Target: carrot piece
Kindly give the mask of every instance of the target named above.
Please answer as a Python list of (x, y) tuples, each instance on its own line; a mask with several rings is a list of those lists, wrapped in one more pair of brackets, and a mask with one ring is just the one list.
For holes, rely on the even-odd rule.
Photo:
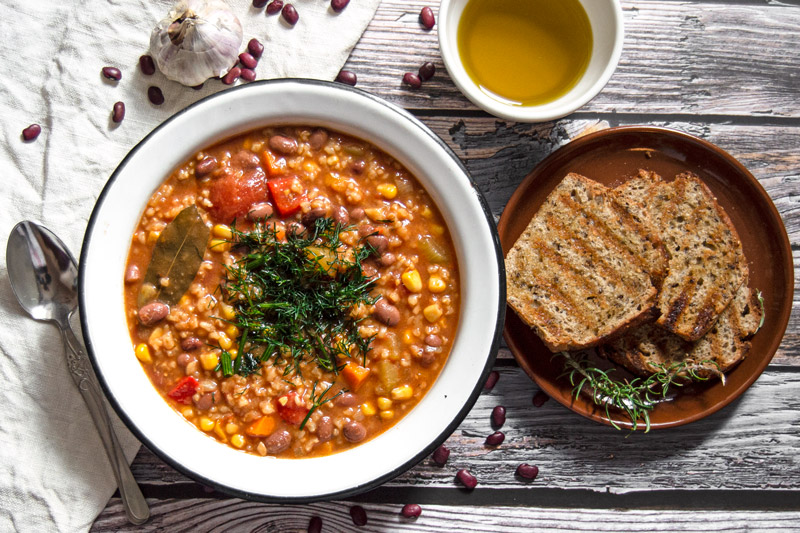
[(285, 176), (279, 178), (271, 179), (267, 183), (274, 204), (282, 218), (292, 215), (300, 209), (302, 201), (305, 200), (305, 188), (296, 176)]
[(358, 389), (366, 379), (370, 373), (370, 369), (356, 364), (352, 362), (348, 362), (342, 370), (342, 374), (353, 392), (358, 390)]
[(275, 427), (275, 420), (270, 416), (264, 416), (252, 423), (246, 430), (246, 435), (257, 437), (267, 437), (272, 433)]
[(273, 153), (266, 149), (262, 154), (262, 161), (265, 161), (266, 169), (269, 175), (273, 177), (282, 175), (286, 173), (287, 168), (285, 159), (276, 157)]

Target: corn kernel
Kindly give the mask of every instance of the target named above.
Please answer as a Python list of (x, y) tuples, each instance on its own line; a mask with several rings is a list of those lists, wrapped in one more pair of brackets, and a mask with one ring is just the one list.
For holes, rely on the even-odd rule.
[(218, 437), (221, 441), (227, 443), (228, 440), (226, 435), (220, 423), (218, 421), (214, 426), (213, 430), (214, 432)]
[(446, 283), (440, 277), (436, 276), (431, 276), (428, 281), (428, 290), (434, 293), (439, 293), (443, 292), (446, 288)]
[(390, 409), (392, 405), (392, 401), (388, 398), (384, 397), (379, 397), (377, 400), (377, 405), (380, 410), (384, 411)]
[(414, 343), (415, 338), (414, 340), (413, 332), (410, 330), (405, 330), (403, 334), (402, 339), (404, 343), (409, 345)]
[(158, 239), (160, 235), (160, 232), (156, 231), (150, 231), (148, 234), (147, 238), (148, 244), (154, 244)]
[(390, 200), (396, 197), (397, 193), (397, 188), (394, 184), (388, 183), (382, 183), (384, 184), (379, 184), (376, 188), (379, 194), (385, 198)]
[(206, 370), (210, 371), (215, 369), (219, 363), (219, 355), (215, 352), (204, 352), (199, 357), (202, 367)]
[(433, 224), (432, 226), (431, 224), (431, 232), (435, 235), (440, 236), (444, 234), (445, 228), (442, 226), (437, 224)]
[(224, 304), (220, 304), (220, 313), (222, 317), (227, 320), (233, 320), (236, 316), (234, 308), (232, 306), (222, 303)]
[(228, 351), (232, 360), (234, 360), (237, 358), (238, 354), (238, 350), (236, 348), (232, 348), (229, 350)]
[(147, 344), (142, 343), (135, 346), (135, 354), (138, 359), (142, 362), (147, 363), (152, 363), (152, 359), (149, 348)]
[(212, 430), (215, 426), (215, 422), (212, 420), (206, 417), (201, 417), (199, 423), (200, 429), (207, 432)]
[(233, 345), (232, 341), (225, 333), (221, 332), (219, 335), (218, 342), (220, 347), (225, 350), (229, 350)]
[(426, 205), (420, 210), (421, 215), (427, 218), (431, 217), (433, 214), (432, 210)]
[(371, 402), (367, 402), (361, 405), (361, 410), (363, 414), (367, 416), (371, 416), (375, 414), (376, 410), (374, 406), (373, 406)]
[(423, 286), (420, 273), (415, 269), (404, 272), (401, 276), (401, 279), (406, 288), (410, 291), (416, 293), (422, 290)]
[(406, 400), (411, 398), (413, 394), (413, 388), (408, 385), (404, 385), (399, 387), (394, 388), (391, 392), (391, 396), (393, 400)]
[(233, 235), (232, 231), (230, 227), (224, 224), (217, 224), (213, 226), (212, 231), (213, 235), (221, 239), (230, 240), (232, 239)]
[(185, 407), (181, 410), (181, 414), (186, 418), (191, 418), (194, 414), (194, 410), (190, 407)]
[(443, 312), (438, 304), (431, 304), (423, 309), (423, 314), (426, 319), (430, 322), (435, 322), (442, 316)]
[(237, 424), (230, 422), (226, 424), (225, 429), (226, 433), (231, 434), (233, 434), (237, 432), (239, 428)]
[(245, 442), (244, 437), (240, 434), (234, 434), (236, 435), (232, 435), (230, 440), (231, 444), (237, 448), (241, 448), (244, 444)]
[(235, 325), (231, 324), (226, 328), (225, 332), (229, 338), (234, 339), (238, 337), (240, 333), (239, 329)]
[(222, 239), (215, 238), (211, 240), (209, 244), (209, 248), (214, 252), (224, 252), (230, 250), (232, 244)]
[(392, 410), (382, 410), (384, 411), (380, 411), (379, 416), (384, 420), (389, 420), (393, 418), (394, 416), (394, 411)]

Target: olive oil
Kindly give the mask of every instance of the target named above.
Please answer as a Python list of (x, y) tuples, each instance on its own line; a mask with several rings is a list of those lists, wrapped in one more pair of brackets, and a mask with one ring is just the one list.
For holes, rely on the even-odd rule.
[(484, 93), (498, 100), (515, 105), (537, 105), (553, 101), (565, 94), (577, 83), (585, 71), (592, 53), (592, 31), (588, 16), (578, 0), (469, 0), (458, 23), (457, 43), (460, 56), (468, 74)]

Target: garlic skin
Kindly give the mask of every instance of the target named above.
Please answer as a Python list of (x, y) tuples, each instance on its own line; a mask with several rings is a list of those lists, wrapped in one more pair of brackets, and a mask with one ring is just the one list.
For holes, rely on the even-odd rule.
[(243, 35), (241, 23), (225, 2), (221, 0), (180, 0), (170, 11), (167, 16), (158, 23), (152, 32), (150, 42), (150, 51), (160, 71), (168, 78), (188, 86), (195, 86), (201, 84), (210, 78), (223, 76), (236, 64)]

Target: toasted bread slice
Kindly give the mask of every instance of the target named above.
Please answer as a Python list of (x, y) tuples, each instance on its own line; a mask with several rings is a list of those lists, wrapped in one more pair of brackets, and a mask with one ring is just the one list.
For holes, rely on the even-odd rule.
[[(583, 176), (571, 173), (552, 191), (507, 255), (506, 260), (508, 302), (524, 322), (533, 328), (551, 351), (573, 350), (594, 346), (652, 317), (658, 291), (652, 280), (663, 276), (666, 269), (666, 255), (652, 252), (662, 246), (660, 240), (629, 212), (627, 208), (614, 200), (608, 188)], [(653, 257), (662, 259), (653, 264)]]
[(668, 332), (652, 323), (645, 324), (608, 344), (598, 348), (598, 353), (625, 367), (633, 373), (642, 376), (648, 376), (682, 362), (687, 362), (692, 370), (699, 376), (708, 377), (726, 372), (746, 357), (750, 347), (749, 337), (755, 334), (763, 317), (763, 310), (758, 298), (745, 282), (740, 287), (733, 301), (723, 312), (712, 328), (698, 341), (690, 342)]

